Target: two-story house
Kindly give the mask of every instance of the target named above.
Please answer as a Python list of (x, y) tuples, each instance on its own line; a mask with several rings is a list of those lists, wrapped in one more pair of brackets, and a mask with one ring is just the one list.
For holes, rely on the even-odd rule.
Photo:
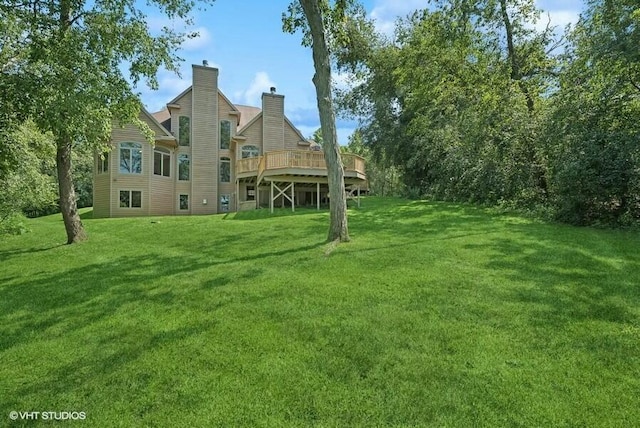
[[(328, 194), (326, 166), (323, 153), (315, 143), (308, 141), (284, 115), (284, 96), (275, 93), (275, 88), (262, 95), (262, 108), (235, 105), (218, 89), (218, 69), (205, 65), (194, 65), (192, 86), (170, 101), (162, 111), (152, 114), (143, 109), (139, 118), (148, 124), (154, 134), (154, 144), (150, 145), (136, 126), (113, 127), (110, 152), (96, 156), (94, 175), (94, 217), (110, 217), (193, 214), (210, 214), (263, 207), (313, 205), (319, 206)], [(356, 192), (365, 184), (364, 160), (357, 155), (343, 154), (346, 188)]]

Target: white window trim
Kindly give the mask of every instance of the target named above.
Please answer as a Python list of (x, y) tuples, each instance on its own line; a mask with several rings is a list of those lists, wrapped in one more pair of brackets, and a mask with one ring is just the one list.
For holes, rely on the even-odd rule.
[[(118, 209), (129, 210), (142, 210), (142, 209), (144, 205), (144, 198), (143, 200), (144, 192), (140, 189), (118, 189)], [(126, 192), (128, 191), (130, 193), (129, 197), (129, 201), (131, 205), (132, 199), (132, 193), (135, 192), (140, 192), (140, 207), (134, 207), (130, 206), (128, 207), (124, 207), (120, 206), (120, 192)]]
[[(118, 170), (119, 174), (132, 174), (139, 175), (143, 173), (144, 164), (142, 144), (135, 142), (121, 142), (118, 146)], [(130, 163), (130, 167), (134, 166), (132, 161), (133, 157), (133, 150), (139, 150), (140, 154), (140, 172), (126, 171), (122, 171), (122, 167), (121, 163), (122, 159), (122, 150), (124, 149), (130, 151), (130, 158), (129, 156)], [(134, 145), (131, 147), (124, 147), (123, 149), (123, 144), (129, 144)]]

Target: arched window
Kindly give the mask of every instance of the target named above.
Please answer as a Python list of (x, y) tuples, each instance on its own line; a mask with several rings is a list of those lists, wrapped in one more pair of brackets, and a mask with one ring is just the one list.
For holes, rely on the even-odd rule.
[(158, 175), (166, 177), (170, 177), (170, 172), (171, 158), (169, 149), (158, 147), (154, 147), (154, 175)]
[(222, 120), (220, 123), (220, 149), (230, 149), (231, 132), (231, 122), (227, 120)]
[(124, 142), (126, 143), (120, 143), (119, 148), (119, 152), (120, 165), (119, 169), (120, 173), (141, 174), (142, 172), (142, 145), (138, 143)]
[(226, 157), (222, 157), (220, 160), (220, 182), (225, 183), (229, 183), (231, 180), (231, 165), (230, 158)]
[(246, 145), (242, 147), (241, 156), (242, 159), (247, 158), (255, 157), (259, 156), (260, 151), (259, 148), (253, 145)]

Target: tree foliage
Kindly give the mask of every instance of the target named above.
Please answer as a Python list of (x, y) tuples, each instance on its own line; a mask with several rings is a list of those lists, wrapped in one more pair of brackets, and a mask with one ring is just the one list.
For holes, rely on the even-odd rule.
[[(55, 141), (60, 201), (69, 243), (85, 239), (85, 233), (77, 213), (76, 200), (72, 174), (72, 154), (76, 146), (104, 150), (108, 142), (113, 123), (136, 123), (150, 138), (150, 131), (138, 117), (141, 104), (121, 69), (123, 64), (128, 66), (130, 80), (135, 84), (143, 82), (153, 88), (157, 87), (156, 72), (161, 68), (177, 72), (180, 58), (176, 54), (178, 46), (189, 34), (166, 27), (157, 35), (150, 33), (145, 14), (136, 2), (129, 0), (60, 0), (44, 1), (0, 0), (0, 20), (3, 31), (0, 36), (0, 86), (4, 98), (20, 116), (31, 118), (41, 131), (51, 133)], [(148, 7), (154, 7), (170, 19), (180, 19), (190, 24), (189, 15), (196, 3), (189, 0), (149, 0)]]
[(639, 219), (639, 133), (640, 57), (638, 51), (640, 14), (636, 1), (592, 0), (577, 27), (561, 36), (550, 26), (539, 25), (544, 16), (532, 0), (432, 0), (432, 9), (419, 11), (398, 24), (393, 40), (371, 36), (369, 47), (352, 56), (357, 84), (339, 98), (342, 110), (360, 117), (363, 143), (377, 159), (388, 159), (400, 172), (408, 194), (487, 204), (499, 204), (551, 213), (558, 219), (578, 224), (625, 223)]
[[(504, 41), (496, 31), (488, 31), (503, 21), (494, 22), (498, 13), (482, 13), (476, 9), (468, 10), (448, 3), (437, 10), (417, 12), (398, 28), (395, 42), (374, 51), (365, 61), (368, 69), (360, 86), (343, 98), (343, 106), (367, 117), (362, 133), (376, 154), (388, 156), (402, 170), (405, 183), (413, 192), (451, 199), (490, 203), (516, 198), (528, 198), (544, 192), (544, 173), (535, 147), (531, 143), (538, 121), (538, 110), (531, 98), (538, 100), (545, 87), (544, 71), (550, 67), (548, 60), (535, 66), (536, 57), (518, 54), (527, 45), (529, 50), (544, 51), (543, 38), (522, 29), (522, 34), (514, 30), (525, 26), (516, 19), (511, 20), (512, 50), (503, 48)], [(514, 52), (519, 56), (516, 61), (510, 59)], [(515, 62), (519, 71), (514, 73)]]
[(634, 1), (593, 1), (572, 34), (572, 47), (567, 53), (560, 81), (560, 89), (551, 99), (552, 109), (547, 128), (554, 195), (554, 205), (560, 219), (577, 224), (605, 223), (626, 224), (640, 219), (640, 57), (638, 53), (640, 10)]
[(42, 134), (30, 120), (13, 129), (4, 128), (0, 135), (0, 189), (0, 231), (8, 231), (13, 232), (23, 230), (24, 226), (19, 220), (23, 211), (38, 209), (44, 209), (53, 205), (57, 199), (56, 181), (50, 172), (55, 168), (55, 147), (51, 134)]
[(401, 196), (404, 192), (404, 187), (399, 170), (396, 166), (392, 165), (388, 158), (379, 154), (376, 156), (368, 145), (365, 144), (361, 130), (357, 129), (350, 135), (347, 146), (342, 146), (346, 152), (355, 154), (364, 157), (369, 194), (381, 196)]

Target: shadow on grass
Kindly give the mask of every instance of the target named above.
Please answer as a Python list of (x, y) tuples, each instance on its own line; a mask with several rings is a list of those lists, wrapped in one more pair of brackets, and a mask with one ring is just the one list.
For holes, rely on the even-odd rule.
[(241, 220), (245, 221), (250, 220), (257, 220), (282, 217), (302, 216), (312, 214), (328, 213), (327, 209), (316, 210), (315, 208), (305, 207), (296, 207), (296, 211), (292, 211), (291, 208), (275, 208), (272, 214), (268, 208), (263, 208), (252, 210), (242, 211), (225, 215), (224, 219), (237, 220)]
[[(396, 241), (401, 238), (397, 245), (404, 245), (407, 239), (411, 240), (432, 239), (449, 239), (495, 232), (504, 226), (495, 221), (495, 217), (478, 208), (455, 204), (439, 203), (424, 201), (410, 201), (392, 198), (368, 198), (363, 200), (361, 208), (351, 209), (349, 213), (349, 232), (353, 237), (369, 235), (374, 236), (381, 242), (387, 242)], [(309, 220), (314, 224), (307, 228), (308, 232), (328, 229), (329, 222), (327, 217), (316, 217)]]
[(527, 304), (533, 316), (532, 323), (547, 328), (551, 325), (562, 327), (571, 322), (589, 320), (595, 320), (617, 323), (640, 323), (640, 314), (637, 310), (640, 304), (640, 257), (636, 256), (620, 258), (620, 253), (611, 249), (616, 247), (616, 232), (574, 228), (567, 226), (533, 224), (516, 226), (511, 234), (512, 238), (496, 237), (485, 243), (465, 245), (467, 249), (492, 254), (486, 269), (498, 272), (509, 280), (512, 285), (504, 297), (515, 302)]
[(81, 221), (82, 220), (93, 219), (93, 210), (92, 208), (88, 210), (81, 213), (80, 214)]
[(34, 247), (17, 249), (7, 250), (0, 250), (0, 262), (3, 262), (17, 256), (25, 254), (34, 254), (42, 252), (49, 251), (63, 246), (66, 244), (57, 244), (53, 245), (44, 247)]
[(192, 274), (202, 269), (221, 268), (227, 264), (258, 260), (270, 257), (280, 257), (321, 247), (324, 242), (302, 246), (291, 246), (282, 250), (262, 252), (224, 259), (215, 259), (210, 256), (216, 250), (178, 259), (163, 254), (146, 254), (133, 258), (129, 256), (116, 257), (106, 262), (97, 263), (67, 270), (53, 274), (42, 273), (25, 278), (16, 278), (0, 287), (0, 312), (5, 332), (0, 335), (0, 350), (14, 346), (27, 339), (32, 331), (40, 332), (54, 326), (70, 331), (107, 318), (124, 305), (137, 302), (152, 302), (170, 305), (174, 304), (177, 298), (190, 290), (196, 292), (230, 285), (239, 280), (250, 281), (263, 273), (261, 268), (253, 268), (234, 276), (224, 273), (204, 281), (200, 277), (187, 285), (188, 289), (169, 286), (171, 277), (179, 278), (184, 274)]
[[(292, 243), (278, 250), (262, 251), (258, 248), (249, 254), (219, 260), (214, 257), (219, 248), (185, 254), (179, 258), (161, 253), (147, 253), (134, 257), (127, 255), (115, 255), (108, 260), (62, 270), (55, 273), (43, 272), (27, 277), (17, 278), (0, 285), (0, 355), (27, 355), (30, 360), (23, 363), (26, 368), (33, 364), (33, 346), (43, 347), (41, 355), (67, 355), (65, 360), (46, 362), (47, 373), (27, 381), (0, 380), (0, 389), (6, 388), (7, 394), (0, 402), (0, 409), (12, 409), (40, 396), (68, 396), (72, 390), (86, 391), (73, 394), (88, 395), (86, 383), (122, 382), (126, 388), (140, 389), (140, 394), (147, 393), (147, 383), (129, 379), (116, 379), (112, 376), (135, 360), (159, 347), (200, 334), (210, 334), (215, 327), (216, 312), (231, 303), (238, 304), (238, 298), (256, 300), (255, 295), (223, 291), (224, 287), (254, 283), (265, 271), (259, 267), (243, 269), (236, 263), (249, 262), (270, 257), (283, 257), (322, 246), (323, 242), (306, 245)], [(73, 349), (84, 336), (88, 343), (81, 346), (76, 353)], [(82, 377), (84, 373), (93, 376), (90, 381)], [(228, 264), (237, 264), (233, 268), (226, 268)]]

